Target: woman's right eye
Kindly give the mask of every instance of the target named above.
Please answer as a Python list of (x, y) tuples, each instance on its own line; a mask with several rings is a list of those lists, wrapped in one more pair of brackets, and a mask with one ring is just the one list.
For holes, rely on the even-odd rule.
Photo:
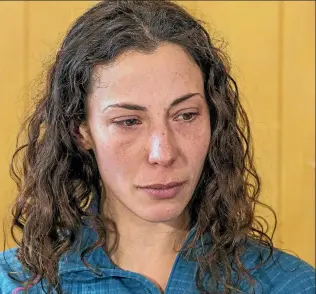
[(141, 123), (138, 119), (134, 119), (134, 118), (132, 119), (128, 119), (117, 121), (113, 121), (113, 123), (119, 125), (121, 127), (127, 128), (131, 128), (133, 126), (137, 124), (141, 124)]

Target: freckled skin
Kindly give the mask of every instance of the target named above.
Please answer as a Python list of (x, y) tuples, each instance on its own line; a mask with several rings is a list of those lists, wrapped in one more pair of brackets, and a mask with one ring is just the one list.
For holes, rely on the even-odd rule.
[[(209, 149), (210, 138), (211, 134), (209, 113), (204, 93), (204, 87), (202, 74), (199, 68), (180, 46), (165, 43), (152, 53), (148, 54), (132, 51), (120, 56), (112, 66), (98, 66), (94, 72), (94, 81), (91, 94), (88, 98), (88, 121), (80, 127), (83, 146), (87, 149), (94, 149), (106, 197), (114, 203), (118, 214), (133, 214), (143, 220), (151, 222), (168, 222), (177, 219), (184, 210), (191, 198), (202, 171), (204, 161)], [(173, 199), (159, 200), (150, 198), (145, 192), (137, 188), (138, 185), (146, 185), (158, 183), (168, 183), (174, 181), (187, 181), (180, 193)], [(110, 104), (125, 102), (145, 106), (148, 111), (140, 111), (117, 108), (111, 108), (101, 111)], [(170, 104), (176, 99), (188, 93), (200, 93), (175, 106), (170, 108)], [(131, 120), (138, 121), (134, 125), (127, 127), (117, 125), (112, 121)], [(196, 111), (198, 115), (188, 122), (180, 115)]]

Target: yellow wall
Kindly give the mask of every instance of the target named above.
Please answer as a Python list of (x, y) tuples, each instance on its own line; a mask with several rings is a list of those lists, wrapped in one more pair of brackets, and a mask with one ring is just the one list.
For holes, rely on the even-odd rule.
[[(189, 8), (194, 14), (210, 23), (210, 32), (219, 38), (223, 37), (228, 43), (227, 51), (231, 57), (234, 75), (239, 83), (242, 99), (250, 117), (255, 144), (256, 162), (263, 181), (262, 199), (276, 209), (279, 224), (275, 240), (277, 246), (294, 252), (315, 267), (315, 201), (314, 197), (315, 181), (314, 173), (315, 169), (315, 128), (314, 124), (315, 112), (315, 29), (314, 2), (301, 1), (183, 1), (180, 3)], [(15, 188), (8, 175), (8, 166), (15, 142), (15, 138), (23, 111), (29, 108), (31, 94), (35, 93), (34, 79), (38, 79), (45, 68), (45, 64), (55, 54), (57, 47), (70, 23), (87, 8), (95, 3), (91, 1), (1, 1), (0, 6), (0, 129), (2, 143), (0, 147), (0, 193), (1, 197), (0, 216), (9, 215), (9, 205), (13, 200)], [(0, 244), (3, 245), (3, 233), (0, 229)], [(9, 239), (9, 247), (14, 245)]]

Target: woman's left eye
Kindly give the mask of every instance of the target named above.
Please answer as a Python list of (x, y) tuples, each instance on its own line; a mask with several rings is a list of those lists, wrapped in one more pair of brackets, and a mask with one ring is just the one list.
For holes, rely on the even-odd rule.
[(187, 113), (182, 113), (182, 114), (178, 116), (179, 117), (177, 118), (182, 117), (182, 119), (180, 119), (186, 122), (189, 122), (194, 120), (198, 114), (199, 113), (193, 112), (189, 112)]

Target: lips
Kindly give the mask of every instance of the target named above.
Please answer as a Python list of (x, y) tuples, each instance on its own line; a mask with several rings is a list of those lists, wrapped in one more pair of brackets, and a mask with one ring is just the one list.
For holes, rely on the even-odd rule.
[(164, 184), (156, 184), (144, 186), (141, 187), (141, 190), (145, 192), (146, 194), (147, 195), (153, 199), (161, 199), (159, 200), (166, 199), (171, 199), (175, 197), (182, 190), (184, 182), (170, 182), (172, 183)]
[(169, 182), (171, 183), (163, 184), (154, 184), (150, 185), (142, 186), (139, 188), (148, 189), (168, 189), (176, 187), (181, 185), (185, 182)]

